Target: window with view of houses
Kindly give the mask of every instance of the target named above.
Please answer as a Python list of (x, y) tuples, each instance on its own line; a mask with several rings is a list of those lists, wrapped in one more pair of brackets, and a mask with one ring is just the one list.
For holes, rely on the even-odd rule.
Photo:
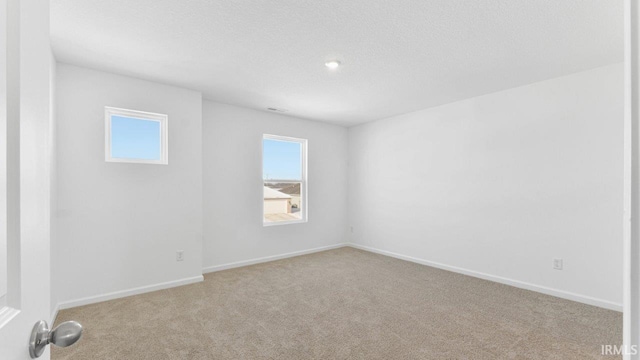
[(307, 140), (273, 135), (263, 135), (263, 225), (270, 225), (294, 223), (306, 221), (306, 152)]

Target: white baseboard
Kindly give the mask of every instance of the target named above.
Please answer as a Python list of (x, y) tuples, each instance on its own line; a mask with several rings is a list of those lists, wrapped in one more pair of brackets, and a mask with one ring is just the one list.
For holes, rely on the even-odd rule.
[(203, 268), (203, 273), (210, 273), (225, 270), (246, 266), (262, 263), (283, 259), (298, 256), (314, 253), (335, 249), (345, 247), (350, 245), (346, 243), (340, 243), (338, 244), (332, 245), (299, 251), (287, 253), (279, 255), (270, 256), (241, 261), (219, 265), (211, 266)]
[(111, 300), (155, 291), (200, 282), (204, 280), (203, 275), (161, 283), (139, 287), (131, 289), (113, 292), (105, 294), (87, 297), (75, 300), (65, 301), (58, 304), (57, 308), (61, 310)]
[[(65, 301), (58, 304), (51, 316), (51, 324), (55, 321), (58, 311), (75, 307), (126, 297), (145, 293), (194, 283), (203, 281), (203, 275), (195, 277), (146, 286), (99, 295), (73, 300)], [(345, 243), (342, 243), (333, 245), (305, 250), (278, 255), (259, 258), (242, 261), (203, 268), (203, 273), (209, 273), (229, 269), (288, 258), (308, 254), (344, 247), (349, 245)]]
[(454, 272), (478, 278), (537, 292), (565, 299), (620, 312), (623, 310), (623, 305), (609, 301), (565, 291), (546, 287), (511, 279), (488, 274), (466, 269), (434, 262), (370, 247), (352, 243), (349, 243), (348, 246), (355, 248), (412, 262), (445, 270)]
[[(546, 287), (511, 279), (488, 274), (417, 258), (375, 248), (352, 243), (341, 243), (338, 244), (254, 259), (207, 267), (203, 268), (203, 273), (209, 273), (283, 259), (345, 247), (349, 246), (358, 249), (445, 270), (516, 287), (586, 304), (617, 311), (623, 311), (622, 304), (565, 291)], [(201, 274), (200, 276), (146, 286), (68, 301), (62, 302), (57, 305), (51, 315), (50, 324), (54, 323), (59, 310), (66, 309), (126, 297), (169, 288), (196, 283), (204, 280)]]
[(53, 328), (56, 319), (59, 311), (60, 310), (60, 306), (61, 305), (57, 304), (56, 305), (52, 312), (50, 316), (50, 322), (48, 323), (50, 326), (50, 328)]

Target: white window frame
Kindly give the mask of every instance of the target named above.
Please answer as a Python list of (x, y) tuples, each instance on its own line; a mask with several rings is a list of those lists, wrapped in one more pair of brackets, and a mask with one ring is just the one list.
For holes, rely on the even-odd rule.
[[(155, 164), (168, 165), (168, 116), (164, 114), (153, 113), (105, 106), (105, 161), (110, 162), (128, 163), (149, 164)], [(111, 117), (115, 115), (116, 116), (128, 117), (148, 121), (160, 122), (160, 159), (158, 160), (123, 158), (115, 158), (111, 156)]]
[[(284, 183), (289, 183), (293, 184), (300, 183), (301, 207), (300, 205), (301, 219), (296, 220), (273, 222), (264, 222), (264, 204), (263, 207), (262, 217), (263, 227), (296, 224), (304, 223), (308, 222), (308, 202), (307, 179), (307, 160), (308, 140), (306, 139), (284, 136), (268, 134), (263, 134), (261, 141), (262, 160), (261, 163), (262, 190), (265, 182)], [(270, 179), (264, 179), (264, 140), (272, 140), (299, 143), (301, 146), (301, 180)], [(263, 194), (263, 190), (259, 193)]]

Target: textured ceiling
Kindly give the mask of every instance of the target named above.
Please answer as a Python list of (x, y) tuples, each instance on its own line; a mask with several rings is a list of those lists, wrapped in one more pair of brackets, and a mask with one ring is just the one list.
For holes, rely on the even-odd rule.
[[(263, 110), (269, 107), (284, 108), (293, 116), (351, 125), (442, 104), (608, 64), (623, 61), (623, 2), (612, 0), (225, 0), (52, 0), (52, 39), (55, 55), (59, 61), (181, 86), (201, 91), (206, 99)], [(328, 59), (339, 59), (343, 65), (333, 73), (323, 65)]]

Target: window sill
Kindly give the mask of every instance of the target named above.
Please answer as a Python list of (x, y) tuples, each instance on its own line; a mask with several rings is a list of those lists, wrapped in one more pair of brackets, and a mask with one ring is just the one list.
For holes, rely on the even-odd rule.
[(302, 219), (300, 220), (283, 221), (275, 222), (263, 222), (263, 227), (267, 227), (283, 225), (289, 225), (296, 224), (307, 223), (307, 219)]

